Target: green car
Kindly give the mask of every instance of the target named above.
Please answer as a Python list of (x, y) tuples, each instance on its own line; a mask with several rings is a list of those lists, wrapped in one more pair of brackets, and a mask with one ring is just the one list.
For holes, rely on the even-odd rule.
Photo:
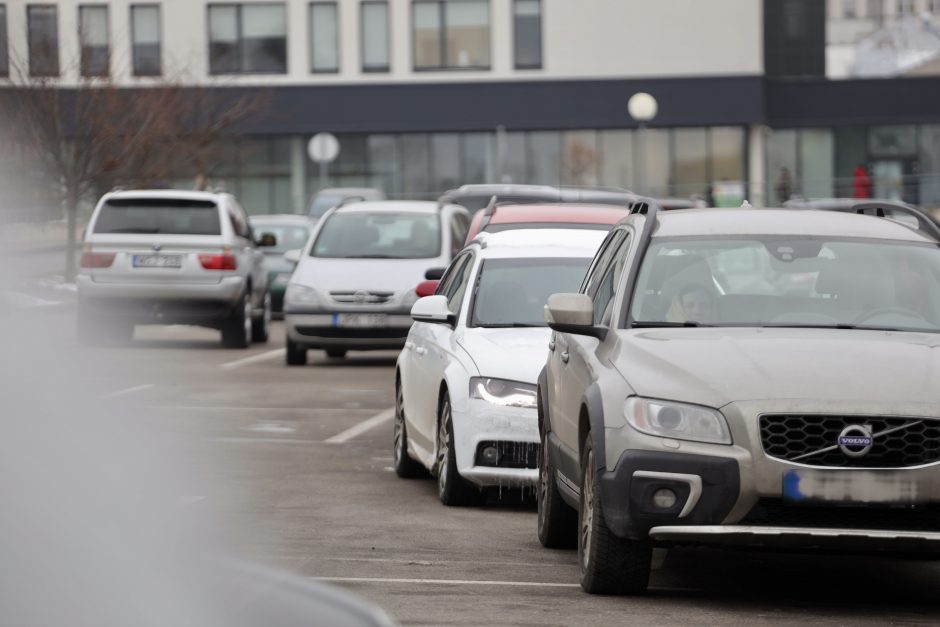
[(274, 214), (270, 215), (260, 215), (249, 217), (256, 238), (261, 238), (265, 234), (273, 234), (276, 239), (276, 246), (264, 248), (265, 265), (269, 275), (269, 288), (272, 300), (272, 312), (282, 315), (284, 296), (287, 285), (296, 264), (284, 258), (284, 253), (290, 250), (303, 248), (310, 234), (312, 223), (307, 217), (293, 214)]

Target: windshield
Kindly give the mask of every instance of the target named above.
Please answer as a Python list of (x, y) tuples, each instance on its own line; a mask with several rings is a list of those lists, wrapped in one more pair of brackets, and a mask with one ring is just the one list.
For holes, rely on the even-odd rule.
[(477, 279), (470, 312), (470, 326), (490, 327), (545, 326), (543, 307), (552, 293), (577, 291), (591, 260), (587, 258), (541, 258), (537, 259), (497, 259), (484, 261)]
[(282, 254), (287, 250), (302, 249), (305, 245), (310, 233), (309, 227), (297, 225), (290, 225), (278, 223), (266, 223), (262, 221), (252, 221), (252, 227), (257, 238), (267, 234), (273, 234), (276, 239), (276, 246), (263, 248), (264, 254)]
[(196, 235), (221, 235), (219, 212), (214, 202), (206, 201), (162, 199), (116, 199), (105, 202), (94, 222), (93, 233), (132, 234), (173, 234)]
[(800, 237), (769, 237), (720, 240), (687, 238), (654, 242), (646, 254), (636, 287), (631, 312), (635, 326), (771, 326), (857, 328), (933, 331), (940, 329), (940, 250), (938, 246), (865, 240)]
[(331, 214), (323, 226), (311, 251), (312, 257), (345, 258), (378, 258), (401, 259), (434, 258), (441, 255), (441, 231), (439, 215), (430, 213), (342, 212)]

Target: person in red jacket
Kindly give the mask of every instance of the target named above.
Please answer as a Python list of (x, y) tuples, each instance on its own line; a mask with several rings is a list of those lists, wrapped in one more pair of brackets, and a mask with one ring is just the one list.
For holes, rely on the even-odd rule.
[(858, 164), (855, 169), (853, 175), (853, 197), (863, 199), (871, 198), (872, 186), (871, 180), (864, 165)]

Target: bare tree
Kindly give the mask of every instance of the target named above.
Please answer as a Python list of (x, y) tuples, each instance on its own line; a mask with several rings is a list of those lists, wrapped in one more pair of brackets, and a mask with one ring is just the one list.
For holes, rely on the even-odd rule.
[(65, 213), (67, 228), (65, 277), (69, 282), (76, 274), (76, 231), (79, 207), (82, 201), (94, 201), (101, 191), (115, 185), (146, 186), (186, 171), (191, 176), (207, 172), (218, 155), (221, 143), (238, 135), (239, 126), (261, 111), (265, 97), (262, 91), (203, 87), (186, 87), (167, 79), (149, 83), (147, 87), (122, 88), (110, 77), (83, 78), (74, 86), (62, 86), (57, 79), (31, 76), (14, 68), (9, 88), (0, 90), (0, 117), (10, 122), (10, 142), (21, 150), (24, 158), (33, 160), (41, 167)]

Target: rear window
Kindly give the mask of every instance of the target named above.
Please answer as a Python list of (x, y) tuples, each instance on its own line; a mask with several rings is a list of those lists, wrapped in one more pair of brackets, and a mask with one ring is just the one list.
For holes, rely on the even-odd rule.
[(93, 232), (103, 234), (172, 234), (195, 235), (221, 235), (221, 228), (218, 208), (213, 201), (172, 199), (113, 199), (106, 202), (102, 207), (95, 222)]

